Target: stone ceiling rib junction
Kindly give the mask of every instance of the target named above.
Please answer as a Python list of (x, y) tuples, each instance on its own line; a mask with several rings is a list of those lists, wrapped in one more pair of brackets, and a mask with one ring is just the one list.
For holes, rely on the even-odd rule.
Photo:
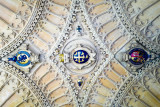
[(0, 0), (0, 107), (160, 107), (160, 25), (160, 0), (75, 0)]

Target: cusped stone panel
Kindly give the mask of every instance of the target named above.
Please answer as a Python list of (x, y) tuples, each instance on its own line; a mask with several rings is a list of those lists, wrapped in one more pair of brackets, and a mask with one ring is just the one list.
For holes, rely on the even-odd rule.
[(50, 105), (48, 102), (48, 101), (44, 95), (41, 91), (41, 89), (35, 84), (33, 80), (30, 79), (24, 72), (19, 70), (13, 66), (8, 64), (4, 62), (0, 62), (0, 97), (0, 106), (3, 107), (15, 107), (19, 106), (22, 107), (26, 106), (35, 107), (33, 106), (41, 107), (46, 106), (44, 107), (49, 107)]
[(153, 107), (153, 106), (155, 107), (159, 107), (160, 105), (160, 91), (159, 93), (160, 87), (159, 88), (160, 81), (159, 83), (160, 76), (160, 72), (159, 67), (158, 69), (154, 69), (153, 71), (146, 75), (145, 75), (131, 86), (122, 100), (121, 104), (119, 105), (123, 106), (127, 106), (142, 107), (150, 106)]
[(123, 26), (120, 22), (119, 18), (117, 17), (116, 16), (116, 12), (115, 12), (111, 1), (109, 0), (100, 0), (96, 1), (92, 0), (85, 0), (84, 6), (85, 6), (84, 12), (86, 9), (86, 12), (84, 14), (88, 19), (90, 23), (87, 23), (94, 27), (96, 32), (102, 41), (112, 53), (116, 53), (121, 48), (129, 41), (130, 41), (130, 34), (127, 33)]
[(32, 93), (30, 89), (23, 84), (24, 83), (19, 80), (19, 79), (5, 71), (4, 72), (1, 68), (0, 75), (0, 82), (1, 80), (0, 85), (0, 106), (3, 107), (21, 107), (28, 106), (32, 107), (35, 106), (39, 107), (42, 106), (39, 102), (35, 95)]
[(146, 47), (152, 51), (157, 52), (155, 53), (160, 53), (160, 44), (159, 44), (160, 39), (159, 34), (160, 36), (160, 14), (159, 10), (160, 6), (160, 1), (158, 0), (148, 0), (147, 2), (144, 0), (112, 0), (113, 5), (116, 12), (118, 16), (121, 20), (123, 24), (128, 31), (132, 36), (136, 37), (137, 41), (138, 41)]
[(38, 48), (39, 52), (44, 54), (47, 53), (56, 42), (59, 36), (64, 30), (64, 28), (67, 23), (67, 17), (68, 17), (71, 4), (71, 1), (69, 0), (46, 0), (45, 6), (43, 10), (43, 15), (42, 13), (41, 17), (34, 30), (27, 39), (29, 44), (33, 46), (32, 47)]
[(1, 12), (0, 19), (0, 46), (1, 50), (0, 55), (2, 57), (11, 52), (16, 48), (24, 41), (26, 37), (30, 35), (31, 31), (32, 31), (36, 24), (39, 19), (43, 9), (44, 4), (45, 4), (44, 0), (38, 0), (40, 1), (33, 0), (35, 1), (29, 0), (1, 0), (0, 3), (0, 14)]
[(5, 46), (17, 37), (21, 31), (25, 28), (26, 25), (29, 20), (29, 19), (32, 15), (32, 13), (34, 9), (36, 2), (37, 1), (31, 1), (15, 0), (1, 0), (0, 3), (0, 33), (1, 37), (0, 41), (1, 41), (0, 47), (3, 48)]
[[(155, 103), (158, 107), (160, 100), (159, 91), (159, 76), (160, 55), (158, 38), (159, 26), (159, 13), (157, 12), (159, 1), (153, 0), (149, 0), (146, 2), (143, 0), (4, 0), (0, 0), (0, 12), (4, 10), (7, 12), (4, 16), (1, 12), (0, 15), (0, 21), (4, 25), (0, 25), (0, 29), (2, 42), (0, 53), (0, 106), (5, 107), (27, 106), (28, 107), (101, 107), (138, 106), (153, 106)], [(147, 14), (148, 12), (152, 17)]]

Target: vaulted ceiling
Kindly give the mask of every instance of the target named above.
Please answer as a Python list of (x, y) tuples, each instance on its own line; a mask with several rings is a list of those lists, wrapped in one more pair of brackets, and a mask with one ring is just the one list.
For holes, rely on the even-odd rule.
[(160, 24), (160, 0), (0, 0), (0, 107), (85, 107), (117, 107), (121, 106), (128, 107), (160, 107)]

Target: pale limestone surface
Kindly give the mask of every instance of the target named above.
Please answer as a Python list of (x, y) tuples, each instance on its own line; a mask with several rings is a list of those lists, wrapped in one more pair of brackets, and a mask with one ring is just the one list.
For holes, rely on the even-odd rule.
[[(36, 24), (32, 32), (30, 32), (28, 37), (25, 38), (24, 44), (28, 44), (28, 49), (35, 54), (40, 55), (40, 60), (30, 68), (30, 72), (26, 73), (41, 90), (48, 101), (51, 107), (76, 107), (80, 106), (87, 107), (104, 107), (113, 106), (117, 107), (121, 105), (127, 107), (160, 107), (160, 68), (154, 65), (154, 60), (152, 66), (145, 69), (143, 75), (139, 74), (138, 76), (132, 75), (133, 71), (129, 65), (116, 57), (120, 52), (120, 50), (127, 51), (132, 41), (138, 41), (135, 36), (132, 36), (132, 32), (126, 27), (119, 16), (115, 6), (112, 0), (46, 0), (41, 17)], [(121, 2), (121, 9), (123, 6), (123, 12), (128, 19), (127, 20), (132, 27), (136, 27), (138, 30), (136, 31), (137, 35), (144, 35), (143, 37), (151, 43), (154, 43), (153, 49), (159, 48), (160, 38), (160, 0), (115, 0)], [(1, 53), (3, 52), (3, 48), (6, 47), (15, 40), (26, 27), (27, 23), (34, 17), (34, 11), (37, 7), (37, 0), (0, 0), (0, 43)], [(90, 40), (96, 48), (99, 56), (99, 59), (94, 69), (88, 73), (81, 75), (72, 73), (67, 69), (63, 65), (53, 53), (61, 54), (67, 43), (68, 43), (75, 38), (81, 38)], [(13, 74), (8, 74), (2, 67), (0, 73), (0, 107), (38, 107), (40, 106), (45, 107), (42, 103), (36, 96), (30, 86), (24, 85), (20, 78)], [(83, 78), (83, 83), (82, 87), (77, 86), (77, 81), (79, 78)], [(81, 25), (82, 29), (81, 35), (76, 32), (77, 25)], [(118, 104), (115, 100), (122, 89), (123, 91)], [(132, 84), (126, 85), (129, 79), (134, 82)], [(144, 46), (147, 51), (152, 52), (147, 46)], [(155, 60), (155, 64), (160, 65), (160, 61)], [(141, 46), (141, 40), (135, 43)], [(154, 52), (155, 56), (160, 54), (159, 52)], [(100, 49), (106, 53), (101, 53)], [(8, 79), (5, 75), (9, 75)], [(20, 88), (24, 86), (24, 90)], [(57, 60), (57, 63), (53, 62)]]

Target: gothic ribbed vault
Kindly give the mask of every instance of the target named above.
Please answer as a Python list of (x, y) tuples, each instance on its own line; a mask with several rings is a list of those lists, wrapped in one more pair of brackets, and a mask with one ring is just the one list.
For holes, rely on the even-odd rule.
[(153, 107), (160, 107), (160, 24), (160, 0), (0, 0), (0, 107), (85, 107)]

